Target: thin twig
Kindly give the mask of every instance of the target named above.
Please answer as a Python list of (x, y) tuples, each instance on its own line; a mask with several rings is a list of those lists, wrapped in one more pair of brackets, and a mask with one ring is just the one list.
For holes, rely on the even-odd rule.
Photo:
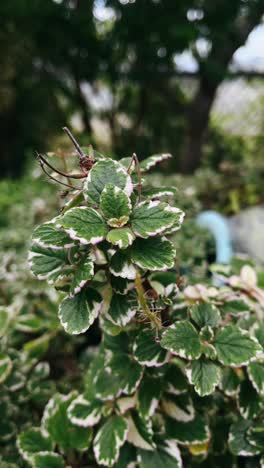
[(60, 181), (52, 176), (53, 175), (49, 174), (45, 167), (43, 162), (41, 158), (37, 154), (37, 159), (43, 171), (48, 177), (50, 179), (56, 182), (73, 190), (73, 189), (77, 190), (79, 189), (73, 186)]
[[(59, 156), (61, 159), (62, 160), (63, 168), (66, 174), (67, 172), (68, 174), (68, 170), (67, 163), (65, 158), (65, 154), (61, 152), (59, 152)], [(72, 186), (72, 183), (69, 177), (67, 177), (67, 180), (68, 184)]]
[(135, 280), (135, 284), (139, 303), (142, 308), (144, 314), (150, 321), (155, 327), (156, 329), (160, 330), (162, 327), (161, 321), (158, 315), (151, 311), (149, 307), (145, 296), (145, 292), (142, 283), (141, 277), (139, 271), (137, 271)]
[(64, 132), (65, 132), (72, 142), (80, 156), (81, 159), (85, 159), (86, 157), (81, 148), (71, 133), (67, 127), (63, 127)]
[(61, 171), (50, 164), (41, 154), (37, 153), (37, 155), (38, 159), (42, 161), (43, 164), (45, 164), (52, 170), (58, 174), (64, 177), (69, 178), (77, 179), (81, 179), (86, 177), (86, 175), (85, 173), (77, 174), (68, 174)]

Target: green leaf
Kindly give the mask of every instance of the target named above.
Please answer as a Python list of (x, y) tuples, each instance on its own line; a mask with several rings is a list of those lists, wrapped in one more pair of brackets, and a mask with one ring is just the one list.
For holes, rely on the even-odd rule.
[(109, 418), (105, 424), (98, 431), (94, 440), (94, 452), (96, 460), (99, 466), (104, 465), (111, 467), (115, 464), (118, 459), (121, 447), (125, 443), (128, 431), (128, 427), (126, 419), (121, 416), (114, 416)]
[(139, 387), (138, 392), (138, 408), (139, 414), (143, 419), (152, 417), (159, 403), (160, 398), (163, 388), (163, 381), (158, 378), (154, 378), (150, 376), (146, 375), (143, 379)]
[(191, 317), (194, 322), (201, 328), (205, 326), (214, 327), (215, 327), (219, 324), (221, 320), (221, 316), (219, 310), (214, 306), (208, 303), (201, 303), (191, 307), (190, 312)]
[(117, 293), (113, 293), (112, 300), (111, 298), (110, 306), (107, 312), (107, 317), (110, 321), (119, 326), (123, 327), (129, 323), (136, 313), (137, 309), (135, 304), (133, 304), (133, 296), (131, 293), (125, 296)]
[(251, 362), (248, 367), (247, 371), (250, 379), (255, 389), (259, 394), (264, 395), (264, 362), (260, 361), (255, 361), (257, 362)]
[(32, 457), (32, 464), (33, 468), (64, 468), (64, 465), (65, 467), (64, 461), (61, 456), (53, 452), (50, 452), (45, 451), (38, 453)]
[(71, 334), (77, 334), (84, 333), (93, 323), (97, 317), (100, 311), (102, 304), (102, 300), (100, 294), (95, 290), (91, 288), (83, 289), (80, 293), (73, 297), (66, 297), (61, 303), (59, 307), (59, 318), (63, 327), (65, 331)]
[(131, 202), (128, 196), (125, 191), (116, 186), (112, 184), (107, 184), (103, 190), (101, 196), (100, 205), (100, 209), (102, 213), (107, 220), (108, 225), (115, 227), (121, 227), (126, 224), (129, 218), (132, 208)]
[(263, 453), (264, 447), (264, 427), (262, 421), (256, 421), (247, 431), (247, 438), (248, 442), (258, 449)]
[(229, 301), (223, 302), (225, 303), (221, 305), (221, 311), (223, 315), (229, 314), (233, 315), (237, 315), (242, 313), (245, 312), (249, 311), (249, 306), (245, 301), (241, 300), (233, 300)]
[(74, 246), (74, 242), (63, 230), (56, 226), (57, 218), (56, 218), (50, 222), (46, 223), (39, 226), (34, 230), (32, 238), (32, 242), (44, 248), (48, 248), (56, 250), (56, 249), (61, 250), (69, 248)]
[(177, 421), (185, 422), (193, 420), (195, 416), (195, 412), (194, 408), (193, 403), (189, 394), (185, 393), (178, 395), (168, 393), (163, 395), (162, 402), (162, 408), (165, 414), (166, 414), (171, 418), (175, 419)]
[(155, 201), (145, 201), (141, 203), (134, 208), (131, 220), (131, 224), (133, 232), (138, 236), (143, 238), (147, 238), (150, 236), (154, 236), (163, 232), (167, 229), (171, 227), (178, 221), (180, 227), (182, 219), (182, 212), (177, 208), (172, 207), (168, 204), (157, 200)]
[(70, 265), (67, 265), (68, 261), (66, 252), (61, 250), (42, 247), (36, 244), (33, 244), (30, 251), (29, 256), (29, 264), (32, 272), (38, 279), (43, 280), (45, 279), (51, 282), (64, 276), (68, 274), (72, 271)]
[[(11, 421), (7, 420), (6, 416), (5, 414), (5, 419), (1, 422), (0, 429), (0, 442), (3, 442), (4, 444), (13, 438), (17, 431), (17, 426)], [(9, 467), (10, 466), (6, 467), (9, 468)], [(1, 462), (1, 457), (0, 460)]]
[(67, 413), (69, 420), (75, 425), (83, 427), (88, 427), (93, 426), (97, 424), (101, 418), (103, 409), (103, 404), (100, 400), (95, 400), (89, 401), (85, 399), (83, 395), (79, 395), (75, 400), (73, 400), (68, 408)]
[(172, 353), (177, 355), (183, 358), (190, 359), (198, 359), (201, 354), (201, 346), (198, 333), (194, 327), (190, 322), (186, 321), (180, 321), (175, 323), (164, 331), (161, 341), (162, 347), (168, 350)]
[(10, 373), (12, 369), (12, 362), (9, 356), (1, 352), (0, 353), (0, 384), (1, 384), (6, 380)]
[(33, 455), (39, 452), (52, 450), (52, 442), (50, 438), (44, 435), (40, 429), (36, 428), (31, 428), (21, 433), (18, 437), (17, 442), (18, 449), (21, 455), (26, 461), (30, 462)]
[(164, 365), (168, 358), (168, 354), (165, 350), (161, 348), (160, 344), (156, 340), (155, 331), (146, 329), (139, 332), (134, 342), (133, 349), (133, 353), (135, 358), (141, 365), (145, 365), (148, 367), (158, 367)]
[(236, 423), (232, 424), (230, 429), (228, 442), (230, 450), (234, 455), (243, 456), (253, 456), (259, 453), (258, 449), (249, 443), (247, 439), (247, 432), (251, 425), (252, 424), (250, 420), (246, 420), (241, 418)]
[(128, 430), (127, 439), (130, 443), (136, 447), (141, 448), (145, 450), (154, 450), (155, 444), (153, 441), (153, 433), (151, 421), (150, 419), (142, 419), (136, 411), (132, 411), (128, 417)]
[(178, 192), (177, 188), (169, 186), (169, 187), (152, 188), (146, 189), (143, 191), (143, 195), (146, 197), (153, 199), (158, 198), (156, 199), (160, 199), (162, 197), (174, 197)]
[(136, 239), (131, 248), (131, 260), (138, 266), (143, 269), (154, 271), (161, 270), (165, 270), (173, 267), (176, 255), (176, 251), (172, 243), (163, 237), (155, 237), (147, 239)]
[(219, 330), (216, 335), (214, 343), (213, 343), (216, 349), (218, 358), (222, 364), (234, 367), (239, 367), (247, 364), (253, 359), (257, 357), (262, 348), (254, 337), (251, 337), (247, 331), (241, 329), (234, 325), (227, 325), (226, 327)]
[(124, 249), (128, 248), (132, 244), (135, 239), (135, 235), (134, 234), (131, 230), (130, 228), (124, 227), (125, 228), (116, 229), (112, 229), (112, 230), (108, 232), (106, 239), (108, 242), (114, 245), (119, 247), (120, 249)]
[(70, 209), (62, 216), (58, 218), (57, 223), (63, 227), (70, 237), (70, 238), (78, 240), (82, 244), (96, 244), (102, 241), (106, 237), (107, 233), (107, 226), (104, 220), (100, 214), (95, 209), (88, 207), (82, 207), (84, 206)]
[(135, 391), (139, 385), (143, 375), (143, 369), (130, 355), (120, 352), (117, 356), (115, 353), (110, 360), (108, 364), (109, 369), (111, 373), (116, 379), (117, 382), (119, 382), (119, 388), (122, 393), (129, 395), (135, 392)]
[(79, 293), (86, 284), (87, 282), (88, 281), (92, 279), (94, 275), (94, 264), (90, 253), (88, 253), (86, 257), (83, 258), (77, 266), (76, 270), (74, 272), (73, 277), (70, 288), (70, 297), (72, 297)]
[(181, 455), (178, 447), (175, 441), (169, 440), (165, 440), (159, 443), (154, 451), (139, 450), (139, 454), (138, 458), (139, 462), (139, 468), (182, 468), (182, 464)]
[(255, 331), (255, 335), (257, 339), (263, 348), (264, 348), (264, 323), (258, 323), (256, 328)]
[(100, 399), (104, 401), (112, 400), (118, 397), (122, 393), (122, 389), (118, 380), (114, 374), (112, 373), (111, 369), (107, 368), (100, 371), (96, 377), (94, 384), (95, 390), (95, 398)]
[(91, 203), (95, 204), (99, 204), (101, 195), (104, 189), (108, 184), (112, 184), (118, 187), (123, 190), (127, 196), (130, 196), (133, 190), (133, 187), (131, 179), (123, 165), (113, 160), (109, 159), (105, 159), (97, 162), (92, 168), (89, 172), (88, 176), (84, 184), (84, 195), (86, 200)]
[(216, 385), (218, 385), (220, 381), (221, 375), (220, 369), (217, 365), (210, 361), (206, 361), (201, 359), (202, 360), (193, 361), (190, 366), (186, 371), (188, 378), (189, 382), (194, 385), (194, 387), (199, 396), (203, 397), (210, 394), (214, 392)]
[(42, 317), (37, 317), (36, 315), (32, 314), (27, 314), (19, 316), (18, 317), (15, 324), (15, 329), (21, 331), (25, 333), (35, 333), (45, 328), (45, 323), (43, 323), (43, 321)]
[(3, 308), (0, 308), (0, 339), (5, 334), (8, 328), (9, 322), (9, 314), (7, 310)]
[(112, 256), (112, 257), (110, 261), (110, 272), (115, 276), (130, 280), (135, 279), (136, 275), (136, 270), (134, 266), (131, 262), (129, 258), (126, 253), (119, 251)]
[(168, 418), (166, 420), (166, 433), (168, 438), (173, 439), (180, 444), (189, 445), (195, 445), (204, 443), (208, 441), (210, 437), (209, 429), (205, 421), (202, 417), (198, 416), (193, 420), (186, 422), (182, 422), (178, 421), (176, 424), (174, 419)]
[(58, 445), (61, 451), (66, 452), (70, 449), (84, 450), (89, 448), (92, 440), (92, 431), (90, 428), (80, 427), (72, 424), (67, 415), (67, 410), (71, 403), (76, 397), (75, 392), (68, 395), (55, 394), (49, 401), (45, 408), (42, 420), (42, 426), (49, 434), (53, 442)]
[(130, 444), (126, 442), (121, 448), (119, 458), (116, 465), (119, 468), (132, 468), (136, 466), (137, 458), (137, 452), (135, 447)]
[(140, 164), (140, 169), (142, 173), (144, 173), (151, 169), (151, 168), (155, 166), (159, 163), (166, 160), (170, 159), (172, 156), (171, 154), (165, 153), (163, 154), (155, 154), (143, 160)]
[(187, 392), (188, 388), (188, 383), (186, 377), (183, 373), (181, 369), (174, 363), (170, 363), (166, 372), (164, 380), (165, 382), (165, 387), (164, 389), (166, 392), (178, 395)]
[(263, 406), (260, 398), (250, 381), (246, 380), (241, 382), (238, 395), (238, 405), (241, 416), (246, 419), (252, 419), (256, 417), (260, 412)]
[(222, 379), (220, 385), (219, 384), (220, 387), (226, 395), (231, 396), (235, 396), (238, 391), (239, 385), (241, 380), (237, 374), (236, 369), (228, 368), (223, 368), (222, 371)]

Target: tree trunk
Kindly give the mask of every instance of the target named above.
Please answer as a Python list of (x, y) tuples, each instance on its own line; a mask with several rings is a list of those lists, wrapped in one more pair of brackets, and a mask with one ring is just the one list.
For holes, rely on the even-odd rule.
[(180, 171), (186, 174), (194, 172), (200, 165), (202, 158), (202, 149), (206, 136), (210, 115), (211, 108), (217, 91), (218, 83), (209, 84), (207, 80), (203, 78), (201, 78), (199, 87), (197, 92), (187, 111), (187, 125), (185, 145), (180, 163)]
[(197, 57), (200, 62), (200, 84), (197, 92), (187, 111), (186, 139), (180, 164), (180, 170), (184, 173), (192, 173), (198, 168), (201, 162), (203, 145), (205, 141), (210, 117), (210, 113), (217, 89), (226, 76), (229, 64), (235, 51), (243, 44), (252, 30), (260, 21), (263, 14), (263, 8), (260, 3), (255, 9), (251, 11), (246, 15), (241, 17), (240, 11), (238, 11), (237, 16), (240, 20), (237, 19), (233, 29), (226, 33), (224, 48), (221, 35), (213, 42), (211, 50), (206, 60), (199, 60), (199, 56)]

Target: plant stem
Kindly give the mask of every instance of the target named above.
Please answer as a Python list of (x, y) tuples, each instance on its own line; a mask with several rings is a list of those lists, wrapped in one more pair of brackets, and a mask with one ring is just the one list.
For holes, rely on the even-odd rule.
[(137, 271), (136, 275), (135, 284), (137, 292), (139, 303), (142, 308), (144, 313), (157, 329), (161, 329), (162, 327), (161, 321), (159, 317), (154, 313), (151, 311), (149, 307), (145, 296), (145, 292), (142, 283), (141, 277), (138, 271)]

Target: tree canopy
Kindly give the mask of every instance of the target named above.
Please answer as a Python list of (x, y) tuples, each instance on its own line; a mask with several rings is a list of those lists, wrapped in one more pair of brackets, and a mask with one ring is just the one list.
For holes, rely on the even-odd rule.
[[(87, 92), (87, 84), (94, 93), (103, 86), (107, 89), (110, 104), (98, 112), (100, 119), (106, 124), (109, 131), (111, 143), (108, 149), (113, 153), (125, 154), (132, 147), (142, 157), (150, 152), (170, 150), (175, 156), (172, 166), (187, 172), (192, 171), (199, 165), (202, 155), (202, 147), (207, 133), (210, 111), (218, 86), (228, 73), (228, 66), (236, 49), (244, 43), (249, 33), (261, 20), (263, 13), (263, 0), (218, 0), (212, 3), (208, 0), (183, 0), (176, 2), (143, 0), (134, 2), (114, 0), (103, 2), (96, 0), (14, 0), (0, 4), (1, 25), (0, 40), (1, 59), (0, 104), (0, 126), (1, 175), (19, 175), (23, 168), (23, 162), (29, 153), (38, 148), (44, 150), (51, 147), (51, 141), (61, 126), (70, 124), (72, 116), (77, 114), (81, 120), (82, 128), (90, 141), (94, 138), (92, 122), (93, 110), (91, 94)], [(177, 70), (177, 54), (191, 48), (198, 65), (199, 82), (196, 92), (188, 98), (182, 92), (175, 77)], [(105, 16), (96, 14), (100, 10), (109, 13)], [(202, 40), (205, 47), (198, 47)]]

